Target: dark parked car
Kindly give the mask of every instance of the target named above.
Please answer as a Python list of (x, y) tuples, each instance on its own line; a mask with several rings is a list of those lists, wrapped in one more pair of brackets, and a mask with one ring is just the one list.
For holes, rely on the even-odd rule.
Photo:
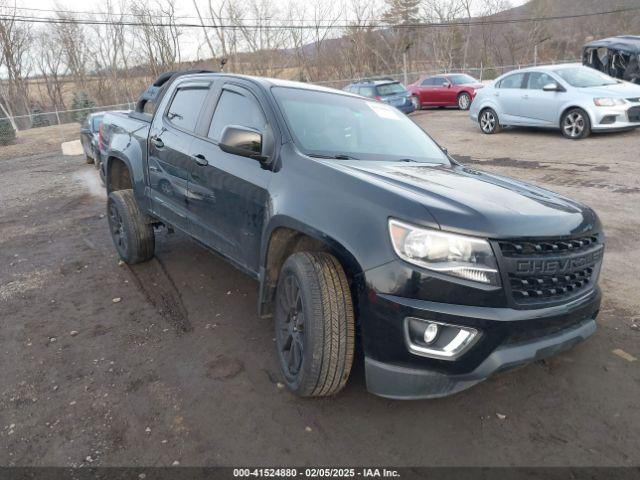
[(365, 97), (372, 98), (392, 106), (407, 114), (411, 113), (416, 110), (416, 105), (413, 103), (411, 95), (407, 89), (399, 82), (391, 78), (384, 78), (380, 79), (364, 79), (346, 86), (344, 90), (348, 92), (357, 94)]
[[(277, 352), (283, 379), (288, 388), (302, 397), (336, 394), (348, 380), (357, 341), (363, 348), (367, 387), (374, 394), (395, 398), (428, 398), (456, 393), (485, 379), (490, 375), (573, 347), (595, 331), (601, 296), (597, 283), (605, 244), (600, 222), (591, 208), (544, 189), (504, 177), (483, 173), (459, 164), (410, 119), (391, 106), (328, 88), (279, 80), (210, 73), (164, 75), (143, 94), (134, 113), (108, 113), (104, 120), (109, 227), (117, 252), (126, 263), (145, 262), (155, 254), (154, 226), (163, 225), (177, 229), (218, 253), (259, 282), (258, 309), (261, 318), (273, 318)], [(153, 168), (160, 164), (170, 189), (153, 180)]]
[(640, 36), (626, 35), (622, 36), (607, 38), (593, 41), (586, 44), (583, 49), (583, 65), (596, 69), (612, 77), (628, 81), (633, 83), (640, 84)]
[(100, 165), (99, 134), (100, 126), (101, 125), (104, 113), (100, 111), (100, 113), (89, 114), (83, 123), (80, 132), (80, 139), (85, 155), (86, 160), (89, 164), (93, 163), (98, 169)]
[(467, 74), (442, 74), (444, 75), (427, 76), (408, 86), (409, 91), (416, 100), (414, 102), (421, 107), (419, 108), (437, 106), (443, 107), (450, 106), (456, 106), (462, 110), (468, 110), (475, 96), (478, 89), (483, 88), (483, 84)]

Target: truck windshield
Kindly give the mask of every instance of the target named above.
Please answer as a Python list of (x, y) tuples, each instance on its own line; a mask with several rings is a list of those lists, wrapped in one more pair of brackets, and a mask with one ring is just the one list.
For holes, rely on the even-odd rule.
[(402, 161), (408, 159), (419, 162), (443, 164), (449, 164), (447, 157), (433, 140), (411, 120), (395, 108), (383, 103), (336, 93), (286, 87), (274, 87), (272, 91), (284, 115), (288, 127), (294, 138), (295, 143), (304, 153), (338, 158), (346, 156), (363, 160)]

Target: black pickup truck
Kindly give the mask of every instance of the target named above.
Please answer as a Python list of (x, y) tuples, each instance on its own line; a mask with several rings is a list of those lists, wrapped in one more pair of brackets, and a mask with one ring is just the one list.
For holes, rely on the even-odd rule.
[(299, 396), (322, 396), (337, 393), (348, 379), (357, 343), (363, 352), (368, 391), (391, 398), (429, 398), (455, 393), (486, 379), (489, 375), (569, 349), (595, 332), (601, 296), (597, 283), (604, 249), (602, 226), (592, 209), (544, 189), (493, 174), (482, 173), (457, 162), (410, 119), (390, 106), (345, 92), (289, 81), (202, 72), (181, 72), (163, 75), (142, 94), (134, 112), (105, 114), (103, 132), (108, 151), (104, 164), (108, 194), (108, 219), (115, 246), (124, 262), (141, 263), (154, 255), (154, 227), (164, 226), (184, 232), (260, 282), (258, 315), (274, 320), (278, 357), (285, 385)]

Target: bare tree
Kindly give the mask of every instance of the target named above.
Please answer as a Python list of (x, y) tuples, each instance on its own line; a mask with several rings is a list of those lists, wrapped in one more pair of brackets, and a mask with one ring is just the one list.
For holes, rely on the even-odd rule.
[(64, 62), (64, 52), (61, 43), (51, 41), (55, 36), (55, 30), (52, 26), (48, 26), (38, 31), (35, 40), (33, 58), (38, 72), (45, 87), (47, 97), (51, 106), (59, 110), (64, 110), (66, 107), (63, 95), (63, 83), (69, 72), (69, 68)]
[[(0, 45), (1, 65), (6, 72), (6, 82), (0, 90), (2, 98), (3, 110), (8, 114), (18, 115), (30, 112), (30, 104), (28, 96), (28, 82), (27, 78), (30, 72), (31, 62), (29, 51), (32, 39), (29, 28), (26, 24), (16, 21), (17, 13), (15, 7), (10, 7), (3, 1), (0, 5), (0, 11), (3, 15), (0, 19)], [(17, 123), (26, 126), (26, 122), (13, 122), (15, 129)]]
[(144, 62), (152, 75), (157, 76), (164, 71), (174, 69), (181, 63), (180, 38), (183, 32), (176, 21), (175, 0), (157, 0), (155, 9), (143, 0), (137, 0), (131, 4), (131, 10), (141, 24), (134, 31), (138, 41), (138, 46), (143, 54)]

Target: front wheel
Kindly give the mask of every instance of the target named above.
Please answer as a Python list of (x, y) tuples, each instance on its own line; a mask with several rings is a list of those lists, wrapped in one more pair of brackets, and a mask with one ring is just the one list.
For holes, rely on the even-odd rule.
[(585, 111), (579, 108), (572, 108), (563, 114), (561, 121), (561, 130), (563, 135), (567, 138), (577, 140), (584, 138), (590, 135), (591, 131), (589, 116)]
[(458, 96), (457, 100), (458, 106), (460, 110), (467, 110), (470, 108), (471, 102), (471, 98), (469, 94), (463, 92)]
[(337, 259), (330, 254), (317, 252), (299, 252), (291, 255), (285, 262), (281, 270), (276, 291), (276, 307), (275, 318), (276, 342), (280, 367), (287, 387), (296, 394), (303, 397), (334, 395), (343, 388), (349, 376), (353, 360), (354, 344), (354, 316), (350, 291), (346, 276)]
[(113, 191), (109, 194), (107, 205), (109, 226), (112, 238), (117, 251), (122, 260), (129, 264), (134, 264), (146, 261), (153, 257), (155, 246), (155, 239), (152, 225), (140, 210), (131, 189)]
[(497, 113), (491, 108), (486, 108), (480, 112), (479, 119), (479, 124), (481, 129), (483, 133), (487, 134), (491, 134), (498, 133), (501, 129)]

